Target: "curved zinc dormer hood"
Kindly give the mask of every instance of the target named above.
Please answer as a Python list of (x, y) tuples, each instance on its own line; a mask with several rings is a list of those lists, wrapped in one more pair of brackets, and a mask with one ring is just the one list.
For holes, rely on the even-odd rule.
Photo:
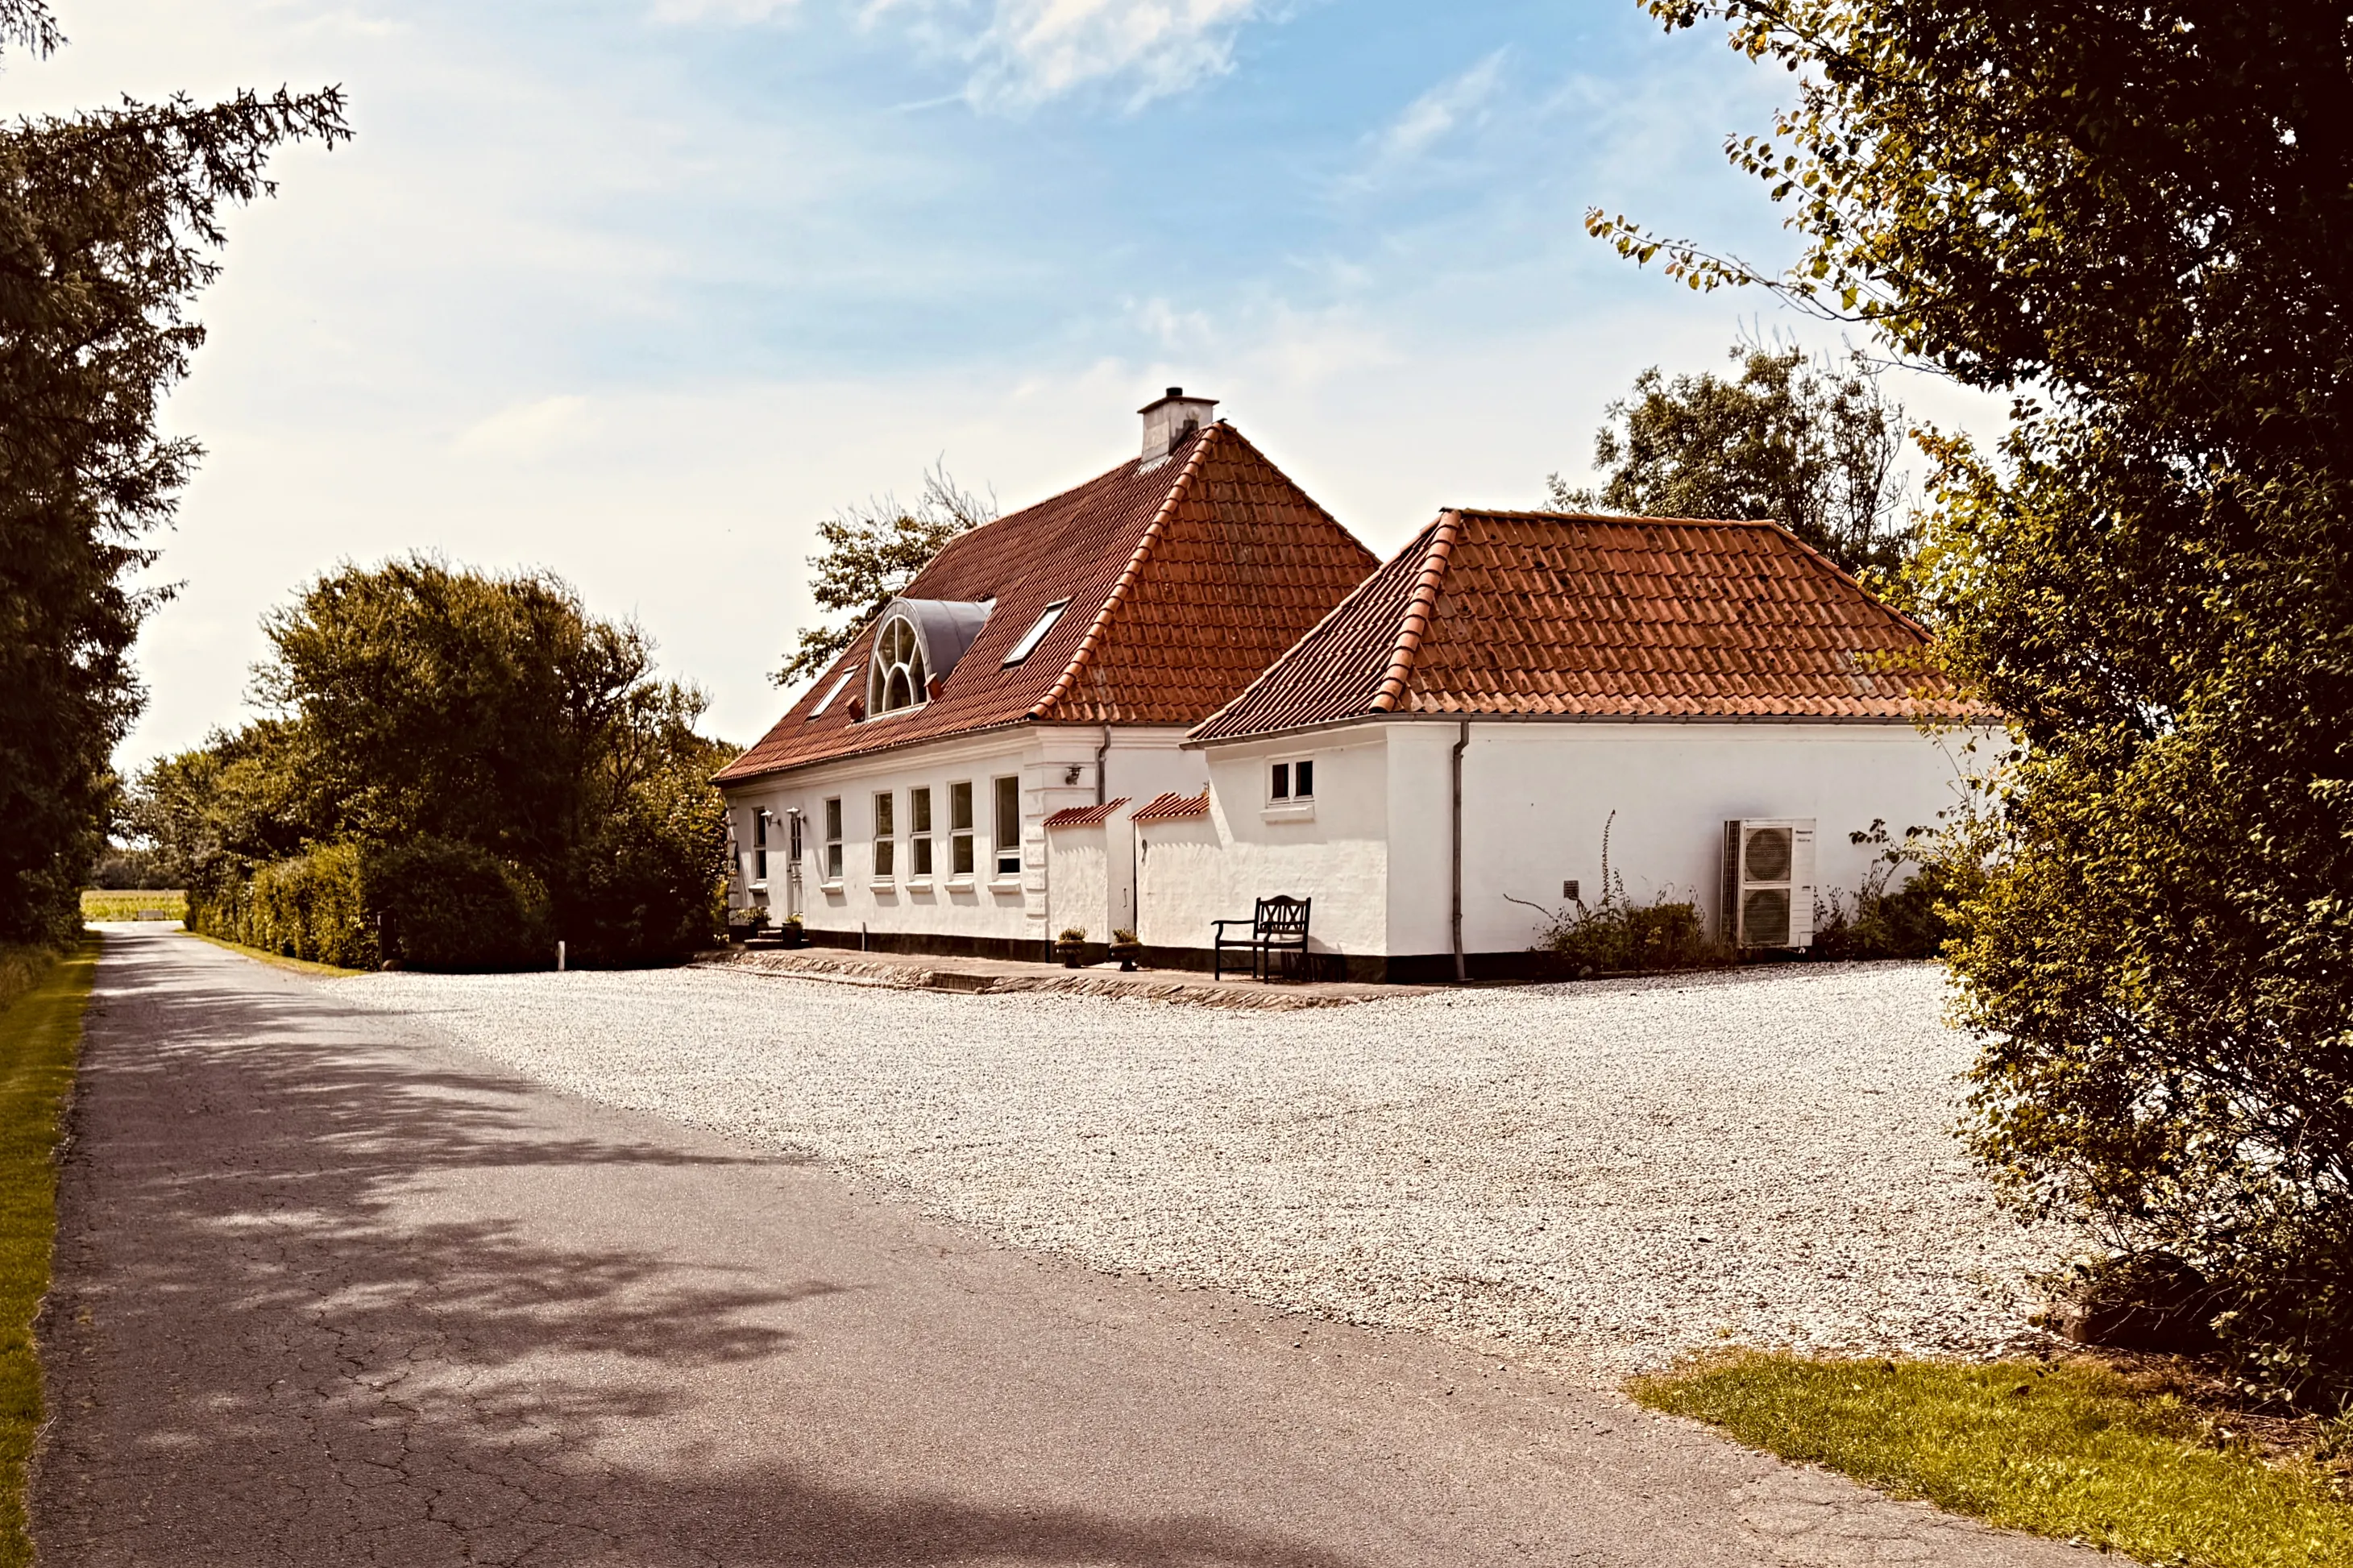
[(931, 678), (944, 679), (984, 627), (993, 608), (993, 601), (955, 601), (894, 598), (880, 618), (886, 626), (892, 617), (904, 617), (914, 629), (923, 653), (924, 667)]

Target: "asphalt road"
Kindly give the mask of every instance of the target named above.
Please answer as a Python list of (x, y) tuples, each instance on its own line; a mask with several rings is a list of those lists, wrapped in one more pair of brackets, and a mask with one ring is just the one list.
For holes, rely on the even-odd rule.
[(280, 971), (162, 930), (108, 933), (62, 1177), (57, 1278), (44, 1327), (52, 1415), (34, 1476), (34, 1532), (46, 1564), (931, 1564), (1278, 1568), (1496, 1563), (2082, 1564), (2089, 1554), (1970, 1526), (1747, 1453), (1685, 1426), (1409, 1334), (1375, 1335), (992, 1247), (849, 1190), (821, 1169), (557, 1095), (444, 1041), (430, 1021), (347, 1006), (332, 983)]

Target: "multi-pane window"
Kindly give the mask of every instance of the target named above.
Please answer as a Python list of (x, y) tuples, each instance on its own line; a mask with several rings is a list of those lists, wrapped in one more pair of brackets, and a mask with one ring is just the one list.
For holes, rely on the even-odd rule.
[(948, 785), (949, 827), (951, 845), (951, 876), (969, 878), (974, 874), (975, 862), (974, 806), (973, 784), (968, 781), (952, 783)]
[(1302, 758), (1271, 763), (1270, 774), (1269, 799), (1273, 803), (1308, 802), (1314, 799), (1314, 759)]
[(893, 616), (884, 626), (876, 642), (870, 672), (868, 704), (870, 714), (877, 715), (917, 705), (927, 700), (927, 678), (922, 647), (912, 623), (902, 616)]
[(764, 884), (767, 878), (767, 842), (770, 814), (765, 809), (757, 809), (753, 814), (754, 835), (753, 865), (753, 880)]
[(824, 845), (824, 880), (839, 881), (843, 873), (843, 824), (842, 803), (838, 796), (824, 801), (825, 840)]
[(933, 875), (932, 792), (928, 786), (917, 786), (910, 790), (910, 826), (911, 877), (917, 879), (928, 879)]
[(886, 791), (877, 793), (873, 798), (874, 841), (873, 846), (873, 877), (878, 879), (892, 879), (895, 874), (894, 794)]
[(1022, 868), (1019, 779), (1016, 776), (1002, 776), (993, 780), (995, 867), (997, 876), (1018, 875)]

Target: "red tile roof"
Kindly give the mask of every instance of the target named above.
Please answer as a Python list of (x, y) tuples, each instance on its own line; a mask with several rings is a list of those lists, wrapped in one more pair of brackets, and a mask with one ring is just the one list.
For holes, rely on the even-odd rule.
[(1128, 797), (1121, 797), (1092, 805), (1060, 809), (1044, 818), (1042, 826), (1048, 828), (1101, 826), (1121, 807), (1128, 804)]
[[(1230, 426), (1221, 420), (1186, 440), (1149, 473), (1131, 460), (1077, 488), (955, 539), (903, 590), (907, 598), (996, 602), (987, 622), (928, 703), (869, 721), (852, 721), (849, 698), (863, 692), (862, 675), (818, 716), (811, 712), (845, 671), (863, 672), (875, 628), (867, 627), (765, 738), (717, 775), (729, 784), (828, 760), (1023, 722), (1193, 725), (1234, 696), (1373, 571), (1377, 558)], [(1070, 605), (1043, 642), (1021, 664), (1004, 668), (1002, 658), (1050, 604), (1065, 598)]]
[(1132, 814), (1131, 822), (1144, 823), (1206, 816), (1208, 811), (1209, 796), (1206, 788), (1199, 795), (1188, 796), (1171, 792), (1163, 794)]
[(1195, 740), (1231, 739), (1389, 713), (1506, 714), (1588, 718), (1798, 718), (1907, 720), (1926, 710), (1958, 717), (1972, 715), (1926, 660), (1926, 633), (1870, 595), (1854, 579), (1776, 523), (1449, 510), (1240, 695), (1193, 731)]

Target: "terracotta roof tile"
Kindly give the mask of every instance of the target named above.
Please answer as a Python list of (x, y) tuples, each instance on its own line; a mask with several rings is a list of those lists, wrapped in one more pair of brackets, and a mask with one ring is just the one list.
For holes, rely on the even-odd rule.
[(1922, 628), (1873, 599), (1852, 577), (1775, 523), (1447, 510), (1242, 693), (1193, 731), (1197, 740), (1229, 739), (1385, 713), (1549, 714), (1573, 718), (1761, 717), (1905, 720), (1926, 712), (1970, 716), (1926, 659)]
[[(1194, 724), (1229, 700), (1372, 571), (1377, 559), (1226, 422), (1220, 421), (1188, 438), (1149, 472), (1130, 459), (1088, 483), (954, 539), (905, 588), (907, 598), (996, 602), (987, 623), (928, 703), (871, 720), (852, 721), (850, 698), (863, 691), (858, 678), (820, 715), (813, 711), (844, 673), (864, 671), (875, 628), (862, 631), (765, 738), (717, 775), (728, 784), (831, 759), (1024, 722)], [(1009, 668), (1001, 660), (1050, 603), (1066, 598), (1070, 605), (1030, 657)]]
[(1208, 812), (1208, 792), (1205, 789), (1199, 795), (1188, 796), (1172, 792), (1165, 793), (1131, 814), (1131, 822), (1144, 823), (1206, 816)]
[(1045, 816), (1042, 826), (1048, 828), (1069, 827), (1103, 825), (1121, 807), (1128, 804), (1128, 797), (1121, 797), (1089, 806), (1065, 808)]

